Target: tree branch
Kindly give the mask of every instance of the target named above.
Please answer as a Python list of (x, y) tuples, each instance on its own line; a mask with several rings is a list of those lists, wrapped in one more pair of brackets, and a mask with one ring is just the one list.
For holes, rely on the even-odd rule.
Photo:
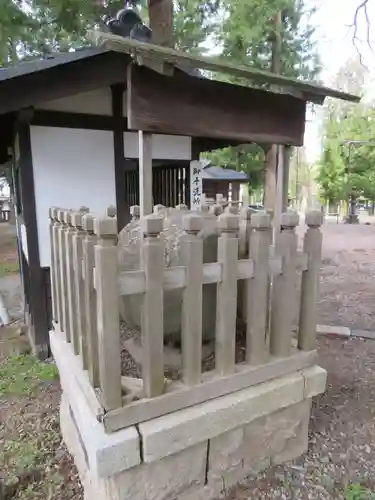
[(362, 55), (358, 46), (358, 42), (361, 42), (358, 38), (358, 23), (361, 13), (363, 13), (366, 23), (366, 42), (371, 51), (373, 51), (371, 40), (371, 25), (368, 13), (368, 6), (369, 0), (362, 0), (355, 10), (354, 14), (353, 23), (349, 25), (349, 29), (353, 29), (352, 41), (355, 48), (358, 54), (359, 58), (361, 64), (363, 64)]

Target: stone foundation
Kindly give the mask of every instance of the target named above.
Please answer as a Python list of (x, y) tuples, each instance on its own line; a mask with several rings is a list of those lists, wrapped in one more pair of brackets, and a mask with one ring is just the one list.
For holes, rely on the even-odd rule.
[(61, 381), (64, 391), (61, 404), (61, 428), (63, 437), (70, 452), (74, 457), (85, 491), (85, 500), (175, 500), (207, 500), (225, 496), (230, 488), (249, 475), (254, 475), (271, 465), (294, 459), (306, 451), (311, 398), (325, 390), (326, 371), (317, 366), (304, 370), (182, 410), (106, 435), (102, 425), (96, 420), (73, 378)]

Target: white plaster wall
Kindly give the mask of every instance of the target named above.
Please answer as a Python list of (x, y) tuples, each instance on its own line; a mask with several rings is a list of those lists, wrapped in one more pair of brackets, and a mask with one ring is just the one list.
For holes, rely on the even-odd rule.
[(21, 223), (20, 226), (20, 235), (22, 250), (27, 261), (28, 262), (29, 261), (28, 254), (27, 235), (27, 233), (25, 225)]
[(70, 112), (90, 114), (105, 115), (109, 116), (112, 115), (112, 108), (111, 91), (109, 87), (85, 93), (78, 94), (60, 99), (43, 103), (44, 104), (37, 107), (40, 109), (64, 112)]
[(77, 209), (83, 205), (89, 207), (91, 212), (97, 216), (104, 216), (109, 205), (116, 205), (113, 139), (112, 131), (102, 131), (31, 126), (31, 140), (34, 176), (37, 220), (40, 258), (41, 267), (50, 266), (49, 216), (49, 207), (54, 206)]
[[(191, 160), (191, 137), (183, 136), (159, 135), (153, 135), (152, 140), (152, 155), (153, 159), (178, 160)], [(138, 132), (124, 132), (125, 154), (126, 158), (139, 158), (139, 151)]]

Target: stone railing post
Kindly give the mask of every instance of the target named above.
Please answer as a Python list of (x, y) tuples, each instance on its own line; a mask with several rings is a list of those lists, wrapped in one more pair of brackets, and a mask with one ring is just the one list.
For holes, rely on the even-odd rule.
[(203, 221), (201, 216), (197, 213), (192, 213), (185, 216), (183, 220), (183, 227), (187, 234), (184, 238), (181, 248), (182, 252), (182, 264), (186, 266), (186, 284), (183, 294), (182, 317), (182, 358), (183, 362), (182, 377), (185, 384), (190, 386), (198, 384), (201, 379), (202, 345), (202, 305), (203, 259), (203, 240), (198, 237), (198, 233), (203, 229)]
[(60, 331), (65, 333), (66, 340), (70, 342), (68, 319), (67, 280), (67, 254), (65, 233), (67, 228), (67, 225), (65, 221), (65, 211), (61, 209), (57, 213), (57, 218), (59, 222), (58, 231), (59, 264), (60, 262), (59, 271), (59, 281), (60, 285), (59, 289), (61, 293), (59, 299), (59, 305), (60, 309), (59, 313), (60, 325)]
[(138, 221), (140, 218), (140, 209), (139, 205), (134, 205), (130, 207), (130, 214), (133, 222), (134, 221)]
[(121, 368), (121, 349), (119, 315), (118, 265), (117, 236), (117, 219), (106, 218), (108, 219), (94, 219), (94, 232), (98, 238), (95, 248), (95, 286), (97, 294), (97, 319), (100, 385), (104, 409), (109, 410), (122, 407)]
[(248, 286), (247, 291), (247, 340), (246, 359), (249, 364), (261, 364), (266, 361), (268, 354), (266, 342), (267, 325), (268, 317), (269, 259), (269, 248), (272, 238), (270, 216), (266, 213), (253, 213), (251, 219), (251, 226), (253, 230), (250, 241), (249, 256), (254, 262), (254, 277), (247, 281)]
[(83, 229), (83, 213), (76, 212), (72, 214), (71, 221), (74, 229), (73, 238), (73, 260), (75, 296), (76, 300), (75, 308), (76, 312), (76, 330), (75, 334), (77, 338), (76, 341), (78, 345), (78, 351), (81, 356), (83, 368), (88, 369), (88, 356), (87, 339), (86, 316), (85, 293), (85, 285), (83, 277), (83, 243), (85, 236), (85, 232)]
[(82, 226), (85, 233), (85, 237), (83, 241), (83, 259), (82, 274), (84, 281), (84, 299), (86, 332), (88, 373), (90, 381), (93, 387), (99, 387), (100, 378), (99, 373), (98, 335), (97, 330), (97, 308), (96, 291), (94, 287), (93, 276), (95, 263), (94, 248), (98, 238), (94, 234), (94, 220), (91, 214), (87, 214), (82, 217)]
[(49, 211), (50, 221), (50, 235), (51, 257), (50, 277), (51, 281), (52, 310), (52, 316), (54, 322), (58, 322), (58, 273), (58, 244), (57, 229), (59, 224), (57, 219), (57, 215), (58, 207), (51, 207)]
[(222, 281), (217, 284), (217, 299), (215, 347), (215, 360), (217, 372), (221, 375), (231, 374), (234, 370), (235, 362), (236, 314), (237, 316), (237, 286), (238, 252), (238, 238), (239, 220), (238, 216), (229, 213), (225, 213), (219, 216), (219, 227), (221, 234), (218, 240), (218, 261), (222, 266)]
[(282, 274), (274, 278), (272, 290), (271, 323), (270, 350), (274, 356), (283, 357), (289, 356), (291, 352), (292, 342), (293, 315), (295, 310), (294, 303), (297, 299), (296, 292), (296, 266), (297, 238), (295, 229), (299, 221), (298, 213), (293, 212), (282, 213), (280, 220), (281, 232), (277, 234), (275, 245), (275, 253), (282, 258), (283, 263)]
[(115, 206), (111, 205), (107, 208), (107, 217), (112, 218), (116, 217), (117, 213), (117, 210)]
[(320, 228), (323, 223), (323, 214), (319, 211), (314, 211), (306, 214), (306, 223), (308, 227), (304, 239), (304, 252), (308, 257), (308, 269), (302, 273), (302, 281), (300, 303), (299, 334), (298, 341), (299, 350), (311, 350), (315, 349), (316, 343), (316, 325), (317, 321), (316, 314), (316, 309), (319, 296), (319, 277), (322, 255), (322, 235)]
[(217, 216), (218, 216), (223, 213), (223, 209), (222, 205), (216, 204), (209, 206), (209, 212), (214, 215)]
[(77, 327), (76, 300), (76, 293), (74, 275), (73, 250), (73, 235), (75, 231), (72, 224), (72, 218), (73, 212), (69, 211), (65, 211), (65, 246), (66, 250), (67, 294), (68, 316), (68, 320), (65, 326), (67, 336), (72, 342), (73, 346), (73, 350), (76, 355), (79, 354), (79, 341)]
[(159, 236), (163, 229), (163, 217), (159, 215), (154, 214), (141, 219), (141, 227), (144, 238), (141, 248), (141, 267), (145, 274), (145, 292), (141, 320), (143, 354), (142, 369), (143, 385), (146, 397), (155, 397), (161, 395), (164, 390), (164, 349), (163, 338), (164, 334), (163, 313), (163, 290), (164, 268), (164, 240)]

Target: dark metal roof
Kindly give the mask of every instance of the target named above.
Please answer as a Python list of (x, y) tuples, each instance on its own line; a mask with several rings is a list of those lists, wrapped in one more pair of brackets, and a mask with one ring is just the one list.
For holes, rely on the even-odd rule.
[[(22, 61), (16, 65), (4, 68), (0, 68), (0, 82), (18, 77), (27, 75), (80, 60), (85, 59), (111, 51), (101, 47), (90, 47), (88, 48), (84, 48), (74, 51), (58, 53), (54, 53), (43, 59), (37, 59), (26, 61)], [(187, 67), (183, 64), (179, 64), (178, 68), (191, 76), (200, 76), (199, 70)]]
[(73, 62), (78, 60), (87, 58), (107, 52), (109, 52), (106, 49), (97, 47), (91, 47), (69, 52), (56, 53), (51, 55), (44, 59), (38, 59), (21, 62), (16, 65), (4, 68), (0, 68), (0, 82), (14, 78), (45, 70), (54, 67)]

